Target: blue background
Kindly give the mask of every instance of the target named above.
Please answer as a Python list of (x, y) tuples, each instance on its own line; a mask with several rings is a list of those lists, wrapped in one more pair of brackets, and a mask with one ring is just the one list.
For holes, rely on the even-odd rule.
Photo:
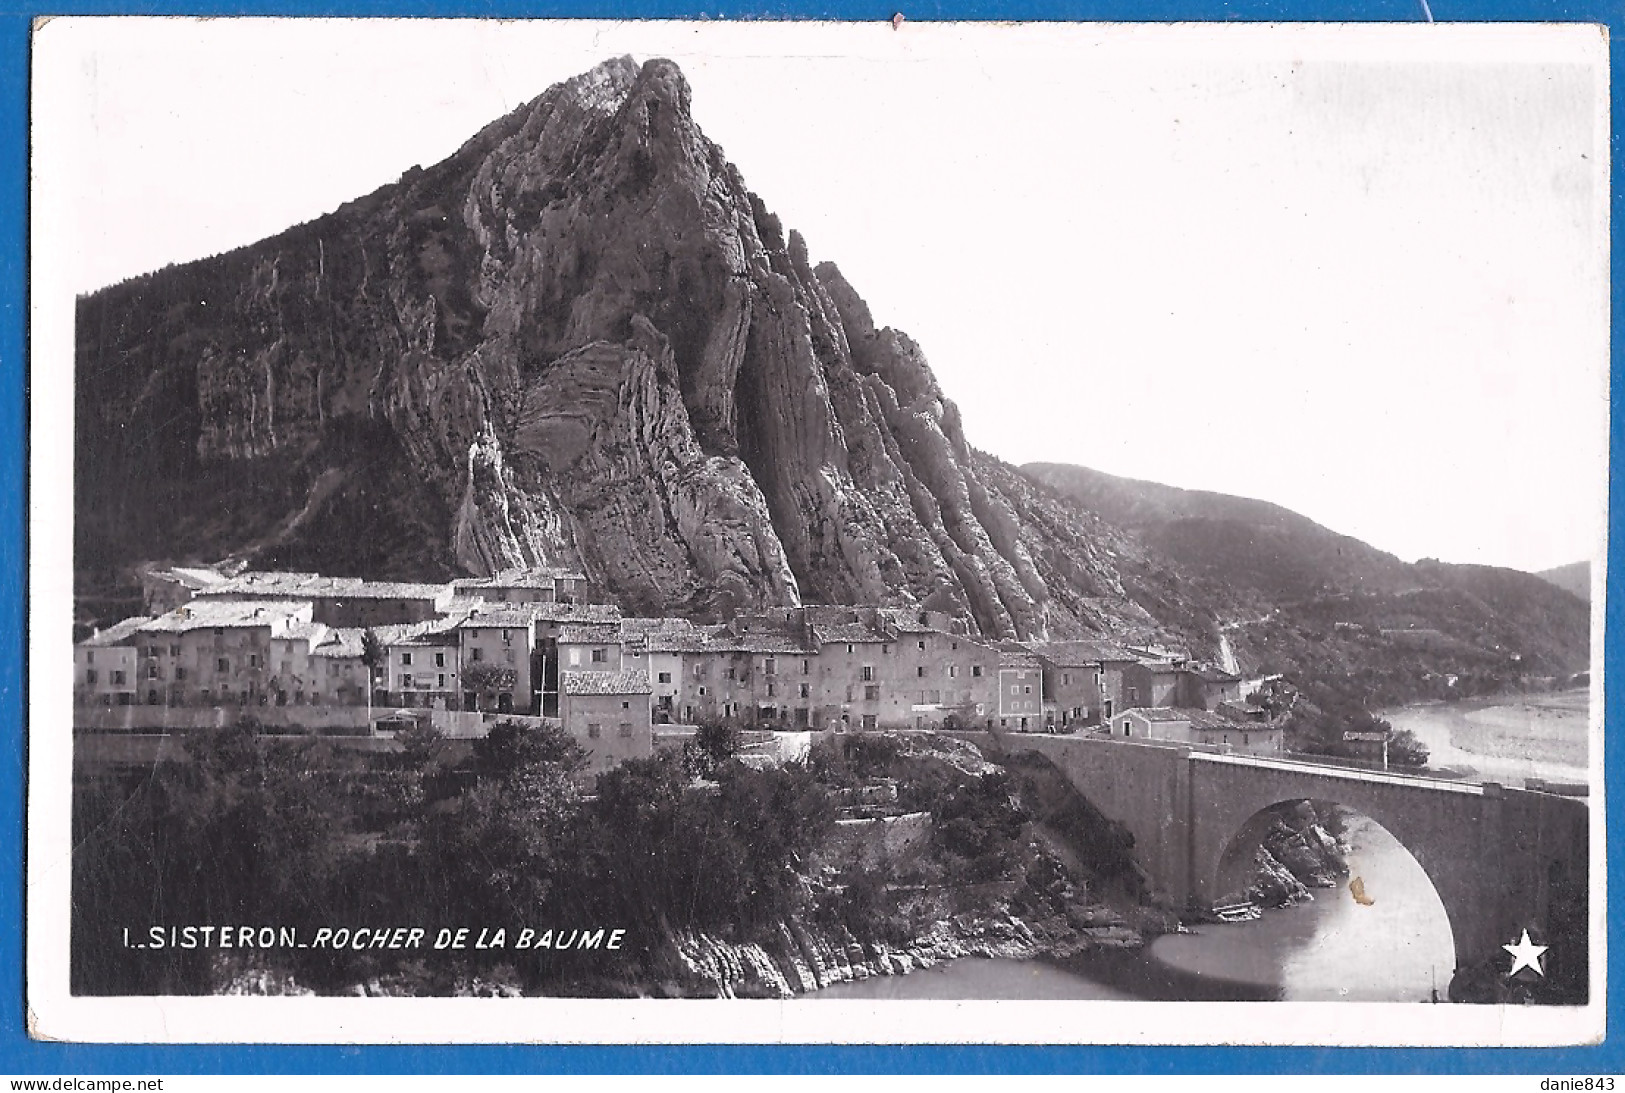
[[(27, 202), (28, 37), (31, 19), (39, 14), (158, 14), (437, 15), (516, 17), (890, 19), (899, 6), (910, 20), (1313, 21), (1422, 21), (1421, 0), (1232, 0), (1103, 0), (1095, 4), (1056, 0), (774, 0), (766, 4), (742, 0), (617, 0), (532, 4), (503, 0), (376, 0), (366, 3), (307, 0), (195, 0), (182, 4), (129, 0), (22, 7), (0, 0), (0, 462), (5, 488), (0, 488), (0, 722), (7, 727), (0, 758), (0, 1074), (49, 1076), (98, 1074), (269, 1073), (783, 1072), (1252, 1073), (1345, 1072), (1428, 1073), (1523, 1073), (1542, 1076), (1622, 1074), (1625, 1051), (1612, 1035), (1625, 983), (1625, 939), (1611, 923), (1607, 998), (1610, 1038), (1598, 1047), (1560, 1049), (1388, 1049), (1031, 1047), (328, 1047), (108, 1046), (37, 1043), (27, 1038), (24, 1019), (23, 860), (25, 841), (26, 700)], [(1438, 21), (1566, 21), (1607, 23), (1612, 37), (1622, 30), (1625, 0), (1430, 0)], [(1619, 743), (1609, 740), (1604, 754), (1609, 797), (1607, 883), (1617, 902), (1625, 888), (1625, 828), (1620, 807), (1625, 779)], [(1610, 545), (1605, 660), (1610, 670), (1618, 659), (1625, 591), (1612, 588), (1625, 546), (1616, 538)], [(1612, 389), (1616, 400), (1625, 395), (1620, 366), (1620, 244), (1612, 240)], [(1624, 80), (1618, 51), (1611, 58), (1612, 162), (1618, 163)], [(1616, 410), (1610, 423), (1611, 466), (1617, 466), (1625, 424)], [(1621, 723), (1622, 698), (1611, 692), (1605, 704), (1606, 725)], [(1612, 222), (1625, 221), (1625, 200), (1617, 183), (1612, 187)], [(1621, 479), (1610, 473), (1610, 513), (1619, 509)]]

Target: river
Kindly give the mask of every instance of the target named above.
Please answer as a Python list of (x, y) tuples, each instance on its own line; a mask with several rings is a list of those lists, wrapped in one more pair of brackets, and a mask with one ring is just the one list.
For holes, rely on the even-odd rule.
[(1093, 953), (1061, 962), (967, 958), (901, 977), (881, 977), (831, 987), (808, 997), (844, 999), (1090, 999), (1354, 1001), (1429, 1001), (1434, 987), (1444, 996), (1454, 967), (1452, 938), (1444, 908), (1418, 863), (1386, 831), (1363, 817), (1353, 817), (1346, 832), (1351, 877), (1360, 877), (1368, 904), (1355, 901), (1348, 885), (1316, 891), (1313, 902), (1265, 912), (1263, 919), (1247, 923), (1203, 925), (1193, 933), (1163, 936), (1142, 951)]
[(1474, 780), (1491, 780), (1516, 785), (1531, 777), (1555, 781), (1587, 783), (1589, 779), (1590, 704), (1588, 690), (1577, 689), (1534, 695), (1412, 705), (1380, 712), (1396, 729), (1408, 729), (1430, 748), (1430, 767), (1450, 769)]
[[(1419, 864), (1390, 834), (1369, 819), (1355, 815), (1347, 825), (1349, 878), (1359, 877), (1369, 904), (1356, 901), (1347, 882), (1337, 889), (1316, 890), (1313, 902), (1269, 911), (1252, 923), (1202, 925), (1194, 933), (1162, 936), (1141, 950), (1092, 953), (1065, 961), (963, 959), (901, 977), (882, 977), (826, 988), (807, 997), (845, 999), (1090, 999), (1356, 1001), (1429, 1001), (1434, 991), (1446, 995), (1454, 965), (1452, 935), (1442, 903)], [(1411, 729), (1430, 749), (1430, 766), (1471, 778), (1518, 785), (1528, 778), (1587, 783), (1590, 731), (1588, 691), (1576, 690), (1540, 695), (1416, 705), (1381, 712), (1397, 728)]]

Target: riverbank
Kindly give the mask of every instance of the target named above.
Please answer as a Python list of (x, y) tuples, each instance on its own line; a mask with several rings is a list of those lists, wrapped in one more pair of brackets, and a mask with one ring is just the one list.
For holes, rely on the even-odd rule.
[(1430, 749), (1430, 766), (1451, 768), (1470, 777), (1519, 783), (1528, 778), (1588, 782), (1591, 728), (1590, 693), (1584, 688), (1556, 692), (1480, 698), (1458, 702), (1424, 702), (1381, 711), (1380, 715), (1397, 729), (1408, 729)]

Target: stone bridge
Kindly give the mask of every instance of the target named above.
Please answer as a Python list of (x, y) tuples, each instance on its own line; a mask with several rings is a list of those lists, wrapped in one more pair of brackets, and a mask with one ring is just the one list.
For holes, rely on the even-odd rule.
[(1575, 928), (1585, 934), (1590, 809), (1584, 800), (1500, 786), (1450, 781), (1094, 738), (1000, 733), (996, 739), (977, 734), (996, 749), (1036, 752), (1049, 758), (1094, 805), (1134, 834), (1136, 855), (1158, 897), (1175, 907), (1207, 906), (1234, 889), (1235, 870), (1249, 856), (1280, 807), (1305, 800), (1339, 803), (1378, 822), (1412, 854), (1434, 884), (1452, 927), (1458, 968), (1493, 955), (1527, 926), (1538, 936)]

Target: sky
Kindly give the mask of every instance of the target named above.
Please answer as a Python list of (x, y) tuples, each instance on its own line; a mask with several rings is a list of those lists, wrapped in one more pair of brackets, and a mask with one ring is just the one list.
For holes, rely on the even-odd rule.
[(445, 157), (485, 124), (610, 55), (671, 56), (690, 79), (694, 116), (786, 225), (803, 233), (814, 261), (836, 261), (882, 323), (911, 333), (961, 412), (970, 442), (1010, 462), (1071, 462), (1126, 476), (1271, 500), (1398, 555), (1538, 569), (1600, 555), (1607, 452), (1606, 76), (1601, 42), (1582, 28), (1515, 26), (1174, 27), (613, 23), (59, 19), (35, 39), (35, 234), (59, 256), (47, 291), (67, 299), (129, 276), (254, 242)]

